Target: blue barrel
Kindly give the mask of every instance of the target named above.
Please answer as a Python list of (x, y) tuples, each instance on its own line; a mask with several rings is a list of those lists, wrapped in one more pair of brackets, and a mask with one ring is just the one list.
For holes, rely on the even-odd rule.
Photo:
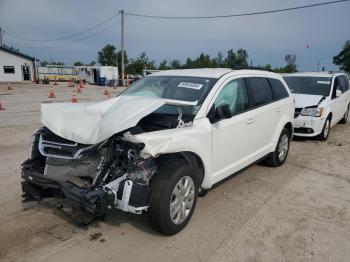
[(105, 86), (106, 84), (106, 77), (100, 77), (99, 80), (99, 86)]

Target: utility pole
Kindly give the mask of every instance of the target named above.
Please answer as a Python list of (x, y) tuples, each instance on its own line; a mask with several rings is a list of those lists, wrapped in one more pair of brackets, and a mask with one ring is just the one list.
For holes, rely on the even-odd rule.
[(122, 81), (122, 86), (124, 86), (124, 73), (125, 68), (124, 61), (124, 10), (122, 10), (120, 11), (121, 17), (121, 65)]
[(2, 40), (3, 40), (2, 37), (2, 29), (0, 26), (0, 46), (2, 46), (3, 45)]

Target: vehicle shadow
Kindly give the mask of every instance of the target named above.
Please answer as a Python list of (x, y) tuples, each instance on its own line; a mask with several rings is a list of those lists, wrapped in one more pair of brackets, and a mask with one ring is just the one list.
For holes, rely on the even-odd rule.
[(155, 231), (149, 226), (146, 212), (140, 215), (129, 213), (114, 209), (109, 211), (105, 214), (100, 216), (95, 216), (85, 212), (79, 208), (71, 206), (68, 202), (60, 200), (54, 199), (45, 199), (45, 201), (41, 201), (36, 204), (32, 203), (33, 204), (26, 204), (24, 207), (25, 210), (34, 209), (39, 209), (43, 212), (48, 212), (53, 214), (61, 219), (70, 226), (74, 227), (75, 229), (79, 229), (86, 230), (93, 227), (99, 227), (103, 224), (107, 224), (116, 227), (120, 227), (124, 224), (128, 224), (147, 234), (158, 236), (165, 236)]

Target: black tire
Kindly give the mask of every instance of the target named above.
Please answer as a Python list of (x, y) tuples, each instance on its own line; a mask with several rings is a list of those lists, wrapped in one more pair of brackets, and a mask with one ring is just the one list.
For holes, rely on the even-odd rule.
[[(318, 139), (321, 141), (324, 141), (328, 139), (330, 132), (331, 118), (332, 117), (328, 116), (323, 127), (322, 132), (318, 135)], [(328, 131), (327, 129), (328, 127)]]
[[(151, 186), (150, 206), (147, 212), (148, 216), (148, 221), (151, 227), (162, 234), (169, 235), (174, 235), (183, 229), (189, 221), (192, 215), (196, 205), (198, 190), (199, 187), (196, 172), (184, 159), (171, 159), (162, 165), (152, 181)], [(172, 195), (175, 188), (180, 180), (186, 177), (190, 177), (194, 184), (194, 192), (192, 206), (185, 220), (178, 224), (174, 223), (170, 214), (170, 206), (172, 199)]]
[[(281, 166), (286, 160), (288, 156), (289, 151), (290, 143), (291, 138), (289, 130), (287, 128), (283, 128), (283, 129), (280, 135), (275, 151), (270, 154), (270, 156), (263, 162), (269, 166), (276, 167)], [(287, 137), (287, 147), (285, 155), (284, 154), (283, 158), (280, 158), (280, 152), (281, 154), (280, 147), (279, 149), (283, 139), (285, 142), (285, 138)]]
[(339, 123), (342, 124), (346, 124), (348, 119), (350, 108), (350, 103), (347, 107), (346, 111), (343, 118), (341, 119)]

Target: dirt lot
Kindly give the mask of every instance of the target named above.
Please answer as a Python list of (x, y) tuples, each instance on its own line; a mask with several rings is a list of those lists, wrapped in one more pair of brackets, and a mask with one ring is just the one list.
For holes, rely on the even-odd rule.
[[(110, 214), (102, 221), (96, 221), (86, 227), (79, 226), (61, 211), (35, 203), (21, 203), (20, 172), (20, 163), (27, 158), (28, 141), (33, 131), (40, 127), (40, 102), (55, 101), (71, 101), (72, 90), (64, 84), (55, 87), (56, 99), (48, 99), (49, 89), (46, 85), (14, 84), (14, 91), (7, 91), (6, 84), (0, 84), (0, 101), (7, 109), (0, 112), (0, 261), (196, 261), (350, 261), (350, 123), (333, 127), (328, 142), (319, 142), (315, 140), (296, 140), (292, 142), (290, 155), (285, 165), (279, 168), (272, 168), (256, 165), (249, 168), (209, 192), (206, 197), (200, 198), (192, 220), (184, 231), (172, 237), (165, 237), (156, 233), (149, 228), (145, 217), (117, 212)], [(78, 97), (79, 101), (99, 101), (107, 99), (103, 94), (103, 89), (89, 86)], [(110, 89), (114, 94), (119, 90)]]

